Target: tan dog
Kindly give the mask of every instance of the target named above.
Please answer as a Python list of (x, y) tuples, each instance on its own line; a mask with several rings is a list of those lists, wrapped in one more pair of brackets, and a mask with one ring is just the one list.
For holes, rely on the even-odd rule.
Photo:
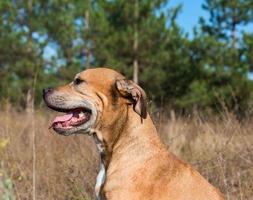
[(187, 164), (181, 161), (165, 149), (167, 148), (161, 143), (154, 125), (146, 110), (146, 96), (144, 91), (137, 85), (133, 82), (125, 79), (122, 75), (110, 69), (102, 68), (96, 69), (89, 69), (75, 76), (74, 81), (67, 85), (62, 87), (45, 89), (43, 92), (44, 99), (47, 105), (54, 110), (67, 113), (65, 115), (58, 117), (54, 120), (52, 126), (55, 131), (64, 135), (69, 135), (75, 133), (87, 133), (94, 136), (95, 141), (97, 144), (101, 159), (100, 171), (98, 175), (95, 190), (97, 199), (118, 200), (219, 200), (223, 199), (222, 194), (205, 180), (200, 174)]

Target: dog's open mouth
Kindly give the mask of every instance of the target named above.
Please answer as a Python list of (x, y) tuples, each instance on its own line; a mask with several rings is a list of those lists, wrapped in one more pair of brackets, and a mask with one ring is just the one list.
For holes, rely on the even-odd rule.
[[(74, 108), (76, 109), (67, 110), (63, 111), (66, 113), (64, 115), (58, 116), (54, 119), (50, 127), (56, 130), (61, 129), (70, 129), (84, 124), (90, 120), (92, 112), (89, 109), (85, 108)], [(56, 111), (58, 111), (57, 109)]]

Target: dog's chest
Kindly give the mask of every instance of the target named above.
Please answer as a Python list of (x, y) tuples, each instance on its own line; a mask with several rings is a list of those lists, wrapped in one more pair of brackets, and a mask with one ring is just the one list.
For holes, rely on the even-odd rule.
[(101, 194), (101, 191), (104, 184), (105, 183), (106, 173), (105, 167), (103, 163), (101, 161), (100, 166), (100, 170), (97, 176), (96, 180), (95, 191), (96, 199), (99, 200), (103, 200), (103, 198)]
[(102, 193), (102, 189), (104, 185), (106, 177), (106, 170), (104, 160), (105, 150), (104, 146), (103, 141), (99, 140), (99, 139), (95, 134), (94, 136), (95, 142), (99, 153), (100, 159), (100, 169), (98, 174), (96, 180), (95, 190), (96, 200), (102, 200), (106, 199), (104, 198)]

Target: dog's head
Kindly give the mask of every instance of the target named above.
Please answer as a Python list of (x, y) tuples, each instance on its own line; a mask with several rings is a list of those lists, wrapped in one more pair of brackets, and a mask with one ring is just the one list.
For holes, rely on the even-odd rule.
[(110, 129), (115, 128), (115, 124), (125, 123), (121, 119), (126, 119), (129, 109), (136, 112), (142, 118), (146, 118), (147, 114), (146, 109), (146, 96), (144, 91), (136, 84), (132, 81), (124, 79), (125, 77), (113, 70), (105, 68), (97, 68), (95, 69), (89, 69), (77, 74), (72, 82), (64, 86), (53, 88), (48, 88), (43, 90), (43, 97), (45, 102), (48, 107), (56, 111), (65, 113), (62, 115), (55, 118), (52, 124), (52, 128), (57, 132), (64, 135), (69, 135), (75, 133), (88, 133), (93, 129)]

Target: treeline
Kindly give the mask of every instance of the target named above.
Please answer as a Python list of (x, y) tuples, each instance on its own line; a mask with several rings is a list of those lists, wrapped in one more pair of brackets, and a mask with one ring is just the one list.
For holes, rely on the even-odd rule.
[(201, 17), (195, 27), (193, 36), (189, 37), (178, 24), (176, 20), (182, 9), (181, 5), (172, 8), (168, 0), (77, 0), (73, 1), (65, 0), (21, 0), (17, 1), (6, 0), (0, 2), (0, 98), (1, 102), (7, 101), (18, 107), (25, 107), (29, 96), (35, 96), (35, 102), (38, 107), (41, 103), (41, 91), (43, 87), (58, 85), (73, 79), (74, 74), (88, 67), (105, 66), (113, 67), (138, 82), (147, 92), (154, 106), (159, 107), (169, 107), (184, 113), (190, 112), (194, 109), (206, 110), (210, 108), (215, 111), (225, 109), (241, 114), (249, 114), (253, 98), (252, 94), (253, 85), (250, 79), (251, 70), (253, 70), (253, 32), (244, 31), (253, 23), (253, 0), (205, 0), (202, 6), (210, 18), (206, 19)]

